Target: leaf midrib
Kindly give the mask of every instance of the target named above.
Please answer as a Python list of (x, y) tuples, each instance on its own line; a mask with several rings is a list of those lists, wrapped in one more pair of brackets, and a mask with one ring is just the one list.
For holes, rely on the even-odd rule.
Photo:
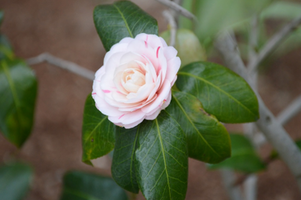
[[(103, 118), (97, 125), (97, 126), (94, 127), (94, 128), (88, 136), (86, 141), (85, 139), (85, 144), (89, 141), (89, 137), (90, 138), (93, 133), (94, 135), (94, 133), (98, 127), (102, 124), (104, 120), (108, 118), (107, 116)], [(108, 140), (107, 142), (109, 142)]]
[(161, 133), (159, 127), (158, 121), (157, 118), (155, 120), (157, 128), (158, 135), (160, 139), (159, 139), (162, 152), (164, 164), (164, 166), (167, 178), (167, 183), (169, 190), (168, 190), (169, 192), (169, 196), (171, 200), (171, 195), (170, 191), (171, 189), (169, 181), (169, 177), (167, 169), (166, 159), (165, 155), (165, 151), (162, 141)]
[(132, 38), (133, 38), (133, 35), (125, 18), (123, 14), (120, 10), (116, 4), (113, 4), (113, 5), (119, 13), (120, 14), (122, 18), (129, 33)]
[(206, 80), (205, 79), (198, 76), (196, 76), (192, 74), (184, 72), (179, 72), (178, 75), (184, 75), (193, 77), (202, 81), (210, 85), (214, 88), (227, 96), (231, 99), (233, 100), (242, 107), (250, 113), (255, 117), (257, 118), (256, 114), (255, 114), (244, 105), (235, 98), (226, 92), (222, 90), (217, 86)]
[(181, 105), (180, 103), (174, 95), (172, 95), (178, 105), (186, 117), (193, 127), (195, 129), (202, 139), (214, 153), (220, 157), (223, 157), (217, 153), (205, 139), (199, 131), (195, 126), (194, 124), (189, 117), (182, 106)]

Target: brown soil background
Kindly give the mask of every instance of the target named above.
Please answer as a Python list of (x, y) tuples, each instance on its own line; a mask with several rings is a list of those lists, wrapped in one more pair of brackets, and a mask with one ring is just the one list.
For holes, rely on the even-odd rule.
[[(26, 200), (58, 200), (61, 191), (62, 175), (67, 171), (73, 169), (91, 171), (102, 174), (110, 174), (110, 168), (107, 164), (103, 165), (103, 169), (96, 169), (81, 163), (81, 132), (83, 108), (86, 97), (91, 91), (92, 82), (51, 65), (44, 63), (32, 66), (36, 74), (39, 82), (38, 97), (37, 101), (35, 123), (32, 134), (20, 152), (0, 135), (0, 163), (7, 162), (15, 157), (32, 164), (35, 170), (35, 176), (31, 191)], [(48, 52), (63, 59), (69, 60), (95, 72), (102, 64), (103, 57), (105, 52), (94, 27), (92, 15), (93, 9), (97, 4), (111, 1), (90, 0), (0, 0), (0, 9), (5, 10), (5, 18), (0, 31), (9, 38), (17, 56), (23, 58), (29, 58), (44, 52)], [(268, 107), (276, 114), (301, 93), (301, 48), (285, 56), (274, 61), (270, 67), (260, 77), (260, 92)], [(295, 180), (282, 161), (275, 161), (270, 165), (268, 170), (259, 174), (258, 189), (258, 200), (296, 200), (301, 199)], [(203, 163), (190, 159), (187, 200), (218, 200), (229, 199), (222, 185), (219, 171), (208, 171)], [(135, 0), (134, 2), (153, 16), (158, 20), (160, 31), (166, 30), (166, 24), (161, 14), (165, 7), (152, 0)], [(293, 138), (301, 138), (301, 132), (300, 127), (301, 113), (289, 122), (285, 127)], [(271, 148), (269, 145), (265, 145), (260, 153), (265, 157)], [(240, 127), (234, 126), (229, 126), (232, 130)], [(144, 199), (140, 193), (139, 199)]]

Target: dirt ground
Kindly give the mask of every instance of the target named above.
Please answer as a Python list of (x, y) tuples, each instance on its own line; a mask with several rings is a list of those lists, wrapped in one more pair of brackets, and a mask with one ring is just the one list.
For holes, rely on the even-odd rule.
[[(32, 66), (36, 74), (39, 82), (38, 97), (37, 101), (35, 123), (32, 134), (20, 152), (0, 135), (0, 163), (6, 162), (16, 157), (31, 163), (35, 170), (35, 177), (33, 185), (27, 200), (58, 200), (61, 191), (62, 176), (65, 172), (72, 169), (92, 171), (102, 174), (110, 174), (109, 166), (105, 165), (103, 169), (97, 169), (86, 165), (81, 162), (81, 132), (83, 109), (86, 96), (91, 92), (92, 82), (51, 65), (44, 63)], [(44, 52), (48, 52), (63, 59), (71, 61), (95, 72), (102, 64), (105, 52), (94, 27), (92, 15), (93, 9), (97, 4), (111, 1), (92, 0), (0, 0), (0, 9), (5, 10), (5, 18), (1, 30), (9, 38), (17, 56), (23, 58), (30, 58)], [(273, 62), (270, 68), (265, 71), (260, 77), (260, 92), (268, 107), (276, 114), (301, 93), (301, 61), (300, 56), (301, 48)], [(295, 180), (282, 161), (275, 161), (269, 167), (268, 171), (259, 174), (258, 189), (258, 200), (296, 200), (301, 199)], [(222, 185), (219, 171), (208, 171), (203, 163), (190, 159), (189, 166), (189, 179), (187, 200), (227, 200), (227, 195)], [(161, 13), (165, 8), (153, 0), (134, 0), (138, 5), (156, 18), (159, 22), (160, 32), (167, 28)], [(299, 114), (284, 127), (294, 138), (301, 138), (301, 130), (300, 126), (301, 114)], [(262, 152), (263, 156), (271, 149), (270, 145), (264, 145)], [(140, 193), (139, 199), (144, 199)]]

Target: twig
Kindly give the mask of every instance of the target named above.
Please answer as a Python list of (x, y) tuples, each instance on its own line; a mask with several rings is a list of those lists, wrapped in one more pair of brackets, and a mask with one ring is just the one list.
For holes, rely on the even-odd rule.
[(249, 60), (257, 59), (256, 58), (257, 54), (255, 50), (257, 48), (258, 42), (258, 16), (259, 15), (255, 14), (252, 19), (251, 23), (251, 27), (249, 39)]
[(167, 0), (156, 0), (159, 2), (163, 4), (180, 14), (187, 18), (192, 20), (197, 21), (197, 19), (194, 15), (184, 8), (175, 2)]
[[(292, 118), (301, 111), (301, 95), (295, 99), (290, 105), (279, 114), (277, 118), (278, 122), (284, 125)], [(254, 139), (254, 143), (259, 146), (260, 146), (266, 142), (266, 141), (265, 137), (261, 134), (257, 134), (253, 139)], [(234, 184), (236, 186), (241, 184), (251, 175), (249, 174), (245, 174), (236, 180)], [(274, 162), (274, 158), (269, 157), (263, 161), (267, 164), (266, 165), (270, 164), (273, 160)]]
[(292, 103), (279, 114), (277, 118), (279, 122), (280, 123), (284, 125), (285, 124), (292, 118), (296, 115), (301, 111), (301, 95), (295, 99)]
[(251, 60), (248, 66), (249, 71), (252, 72), (256, 71), (256, 68), (257, 70), (259, 64), (282, 42), (285, 38), (301, 24), (301, 14), (299, 17), (293, 20), (288, 24), (284, 26), (281, 30), (272, 37), (262, 49), (256, 58)]
[(256, 188), (258, 177), (254, 174), (253, 174), (249, 176), (244, 183), (244, 187), (246, 188), (244, 192), (245, 194), (245, 200), (255, 200), (257, 195), (257, 188)]
[(235, 181), (235, 176), (233, 172), (234, 171), (223, 169), (222, 168), (221, 172), (223, 183), (226, 190), (231, 200), (242, 200), (242, 195), (240, 190), (239, 187), (235, 187), (233, 184)]
[(182, 4), (182, 0), (173, 0), (176, 4), (181, 5)]
[[(257, 55), (256, 50), (258, 43), (258, 15), (256, 12), (253, 17), (251, 21), (250, 27), (249, 42), (249, 60), (251, 60), (256, 59)], [(257, 192), (257, 179), (258, 179), (256, 174), (253, 174), (248, 177), (244, 182), (243, 186), (244, 190), (245, 200), (256, 200)], [(258, 148), (258, 144), (256, 142), (255, 138), (257, 130), (256, 124), (252, 123), (246, 123), (248, 124), (244, 124), (244, 134), (248, 136), (251, 140), (256, 150)], [(257, 85), (258, 73), (252, 73), (250, 77), (253, 81), (254, 85), (253, 89), (257, 90), (258, 86)]]
[(94, 80), (94, 72), (91, 71), (76, 64), (69, 61), (64, 60), (51, 55), (52, 54), (47, 53), (43, 53), (35, 57), (31, 58), (27, 60), (27, 64), (32, 65), (44, 62), (45, 61), (51, 64), (56, 66), (74, 73), (85, 78), (90, 80)]
[[(260, 118), (256, 123), (256, 124), (268, 140), (277, 151), (284, 162), (286, 163), (290, 170), (297, 180), (300, 191), (301, 189), (301, 153), (296, 145), (282, 126), (267, 107), (265, 105), (259, 94), (255, 91), (257, 95), (258, 100), (259, 104)], [(247, 75), (248, 74), (240, 56), (239, 56), (235, 50), (237, 45), (234, 39), (229, 35), (225, 35), (219, 38), (216, 44), (217, 48), (223, 56), (228, 66), (240, 75), (254, 88), (254, 84), (251, 80)]]
[(172, 14), (169, 10), (164, 10), (163, 13), (163, 15), (167, 20), (170, 26), (170, 40), (169, 44), (170, 46), (174, 46), (175, 44), (176, 38), (176, 34), (177, 26), (174, 18)]

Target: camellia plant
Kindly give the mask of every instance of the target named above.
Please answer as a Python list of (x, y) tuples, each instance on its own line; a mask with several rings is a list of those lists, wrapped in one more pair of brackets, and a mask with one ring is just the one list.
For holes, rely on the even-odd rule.
[[(111, 169), (112, 178), (80, 171), (70, 171), (63, 176), (63, 187), (60, 199), (65, 200), (97, 199), (128, 200), (127, 190), (132, 196), (132, 200), (136, 199), (136, 194), (141, 192), (146, 200), (185, 200), (188, 182), (188, 162), (189, 158), (206, 163), (207, 169), (222, 169), (223, 180), (231, 200), (241, 200), (240, 188), (235, 187), (243, 182), (251, 175), (256, 178), (255, 174), (266, 169), (268, 164), (276, 159), (281, 158), (292, 172), (301, 188), (301, 140), (294, 143), (282, 126), (301, 109), (300, 97), (277, 118), (268, 110), (256, 89), (258, 66), (277, 46), (287, 36), (295, 30), (291, 38), (284, 43), (290, 49), (295, 47), (292, 43), (301, 45), (300, 37), (301, 5), (278, 1), (272, 4), (270, 0), (212, 0), (208, 1), (188, 0), (179, 1), (157, 0), (172, 10), (166, 10), (162, 13), (169, 22), (169, 29), (159, 35), (157, 21), (130, 1), (119, 1), (112, 4), (96, 6), (93, 13), (95, 27), (106, 51), (102, 65), (95, 73), (70, 62), (65, 61), (45, 53), (26, 61), (16, 58), (7, 38), (0, 32), (0, 130), (4, 137), (18, 148), (22, 147), (30, 135), (34, 120), (34, 114), (38, 87), (34, 71), (28, 66), (45, 61), (68, 70), (93, 81), (92, 90), (85, 101), (82, 131), (82, 162), (92, 166), (96, 159), (109, 154), (112, 162)], [(27, 163), (9, 162), (0, 167), (0, 199), (11, 200), (20, 200), (25, 198), (32, 182), (33, 170)], [(268, 41), (268, 37), (261, 27), (265, 25), (263, 20), (275, 16), (293, 20)], [(224, 123), (245, 123), (245, 135), (238, 133), (228, 133)], [(261, 159), (256, 150), (267, 140), (274, 148), (266, 159)], [(207, 55), (215, 54), (213, 44), (223, 58), (228, 68), (218, 64), (207, 61)], [(245, 196), (252, 194), (247, 199), (255, 200), (255, 184), (246, 189)], [(225, 33), (225, 28), (232, 31), (243, 39), (238, 45), (231, 31)], [(246, 35), (250, 36), (247, 54), (244, 42)], [(281, 48), (274, 55), (284, 54), (287, 48)], [(0, 10), (0, 26), (5, 14)], [(243, 50), (241, 56), (237, 51), (238, 46)], [(236, 177), (231, 170), (241, 173)], [(246, 30), (246, 21), (251, 23)], [(242, 60), (249, 57), (248, 62)], [(179, 13), (185, 17), (179, 17)]]
[(112, 175), (117, 184), (130, 192), (138, 193), (140, 189), (146, 199), (185, 199), (187, 187), (188, 161), (189, 157), (208, 163), (218, 163), (231, 156), (231, 144), (229, 134), (222, 123), (242, 123), (256, 121), (259, 117), (257, 97), (244, 79), (228, 69), (217, 64), (201, 61), (188, 64), (180, 69), (181, 61), (175, 48), (167, 45), (163, 38), (158, 36), (157, 21), (131, 2), (122, 0), (111, 5), (101, 5), (96, 7), (94, 11), (94, 20), (97, 31), (107, 52), (104, 58), (104, 65), (96, 72), (92, 93), (88, 96), (85, 107), (83, 126), (83, 161), (87, 163), (110, 152), (114, 149), (112, 165)]

